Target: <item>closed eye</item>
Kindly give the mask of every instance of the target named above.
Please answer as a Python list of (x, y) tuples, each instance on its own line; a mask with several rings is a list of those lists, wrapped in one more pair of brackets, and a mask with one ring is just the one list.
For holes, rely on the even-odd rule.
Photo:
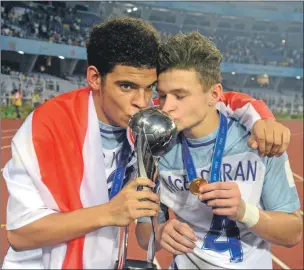
[(176, 95), (177, 100), (181, 100), (186, 96), (182, 96)]
[(152, 91), (156, 90), (157, 86), (157, 82), (154, 83), (149, 86), (148, 87), (147, 89)]

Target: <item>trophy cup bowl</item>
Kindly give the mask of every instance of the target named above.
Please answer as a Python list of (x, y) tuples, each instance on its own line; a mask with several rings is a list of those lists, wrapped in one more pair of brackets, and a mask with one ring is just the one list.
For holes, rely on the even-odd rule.
[(131, 128), (135, 141), (137, 141), (136, 139), (139, 135), (143, 136), (144, 135), (153, 156), (156, 157), (160, 157), (166, 153), (175, 145), (177, 137), (177, 129), (176, 125), (170, 116), (166, 113), (158, 109), (154, 108), (148, 108), (140, 111), (133, 115), (129, 122), (129, 127)]

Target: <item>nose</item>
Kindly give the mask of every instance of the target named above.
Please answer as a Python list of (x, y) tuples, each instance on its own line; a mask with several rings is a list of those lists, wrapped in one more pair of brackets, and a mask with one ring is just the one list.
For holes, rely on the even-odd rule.
[(175, 107), (173, 101), (169, 96), (170, 95), (167, 95), (165, 100), (164, 102), (160, 102), (160, 106), (161, 110), (169, 114), (170, 116), (173, 111), (174, 111)]
[(133, 105), (139, 109), (143, 109), (149, 106), (148, 105), (149, 98), (145, 92), (146, 91), (138, 90), (140, 91), (136, 91), (133, 102)]

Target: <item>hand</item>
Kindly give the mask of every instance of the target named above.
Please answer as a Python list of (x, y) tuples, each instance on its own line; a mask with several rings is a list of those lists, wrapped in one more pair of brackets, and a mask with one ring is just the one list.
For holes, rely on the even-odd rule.
[(150, 190), (145, 190), (137, 191), (137, 186), (148, 186), (153, 188), (155, 184), (149, 179), (145, 178), (137, 178), (133, 180), (118, 193), (114, 198), (109, 201), (108, 206), (113, 226), (126, 226), (133, 222), (136, 219), (140, 217), (156, 216), (160, 210), (160, 200), (159, 196)]
[(248, 140), (248, 146), (255, 150), (258, 149), (260, 156), (266, 156), (270, 157), (275, 155), (276, 156), (280, 156), (284, 152), (285, 152), (290, 142), (290, 130), (286, 127), (272, 119), (263, 119), (257, 121), (254, 125), (252, 129), (251, 135)]
[(157, 230), (156, 237), (162, 248), (175, 255), (179, 255), (187, 253), (192, 253), (196, 245), (194, 243), (197, 239), (191, 227), (187, 224), (179, 221), (175, 219), (170, 219), (172, 220), (167, 221), (165, 225), (161, 227), (161, 231)]
[(233, 182), (217, 182), (205, 185), (204, 185), (199, 188), (200, 193), (199, 198), (202, 201), (206, 201), (207, 205), (213, 208), (212, 212), (217, 215), (226, 216), (230, 219), (238, 221), (242, 219), (245, 213), (245, 203), (241, 198), (241, 194), (239, 188), (237, 184)]

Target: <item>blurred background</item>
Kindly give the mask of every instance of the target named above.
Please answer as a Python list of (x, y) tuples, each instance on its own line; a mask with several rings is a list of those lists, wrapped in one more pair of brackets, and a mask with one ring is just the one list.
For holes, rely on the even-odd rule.
[[(131, 17), (142, 18), (152, 23), (160, 32), (163, 38), (171, 34), (196, 30), (212, 39), (223, 54), (222, 72), (224, 89), (243, 92), (264, 100), (273, 111), (288, 117), (296, 118), (303, 114), (303, 2), (138, 2), (116, 2), (112, 1), (102, 2), (45, 1), (29, 2), (1, 1), (1, 103), (3, 112), (11, 102), (10, 97), (12, 91), (22, 90), (23, 106), (30, 106), (40, 103), (61, 93), (86, 85), (86, 57), (85, 46), (92, 26), (112, 17)], [(6, 117), (15, 117), (10, 113), (6, 113)]]
[[(152, 23), (164, 38), (171, 34), (182, 32), (197, 31), (213, 40), (223, 55), (222, 71), (223, 79), (222, 83), (225, 91), (237, 91), (249, 94), (258, 99), (264, 100), (280, 121), (291, 129), (292, 139), (288, 152), (303, 210), (303, 2), (152, 2), (80, 1), (76, 2), (70, 1), (1, 1), (1, 86), (0, 97), (2, 132), (1, 143), (2, 168), (10, 157), (10, 141), (22, 121), (33, 109), (52, 97), (62, 93), (86, 86), (86, 52), (85, 47), (92, 26), (113, 17), (130, 17), (141, 18)], [(273, 264), (275, 269), (303, 269), (303, 242), (291, 249), (273, 246), (272, 251)], [(2, 234), (0, 265), (7, 248), (5, 229), (5, 210), (7, 195), (6, 191), (1, 194), (1, 233)], [(129, 256), (144, 259), (146, 255), (137, 245), (133, 236), (131, 226), (130, 249)], [(156, 257), (159, 268), (167, 269), (172, 257), (168, 253), (160, 252)], [(6, 189), (2, 180), (0, 188)], [(22, 120), (9, 120), (20, 118)]]

